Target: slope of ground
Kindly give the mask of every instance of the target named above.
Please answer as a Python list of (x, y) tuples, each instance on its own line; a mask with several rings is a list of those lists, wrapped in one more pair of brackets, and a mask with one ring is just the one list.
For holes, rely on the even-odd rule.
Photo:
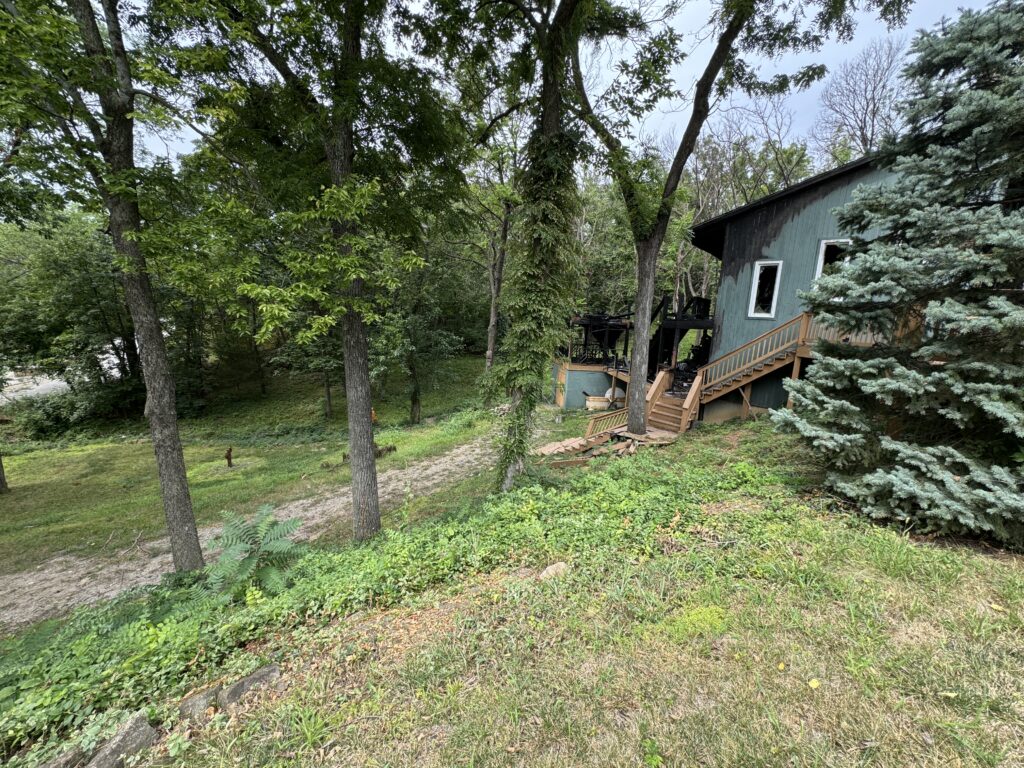
[[(55, 556), (121, 559), (134, 543), (159, 539), (164, 529), (155, 464), (144, 422), (129, 422), (118, 425), (98, 425), (92, 432), (45, 442), (22, 441), (0, 425), (0, 446), (12, 493), (4, 495), (0, 526), (0, 574), (28, 570)], [(197, 519), (201, 525), (218, 521), (223, 511), (251, 514), (258, 505), (340, 493), (349, 481), (349, 469), (341, 460), (346, 447), (345, 399), (336, 391), (333, 419), (323, 418), (322, 387), (314, 381), (282, 375), (271, 380), (269, 395), (262, 397), (255, 392), (222, 392), (202, 417), (181, 420), (181, 431)], [(397, 381), (374, 403), (380, 420), (377, 442), (398, 449), (380, 460), (382, 472), (443, 453), (488, 431), (491, 421), (478, 411), (441, 423), (407, 427), (407, 384)], [(483, 367), (478, 357), (451, 361), (439, 388), (424, 392), (423, 416), (430, 421), (479, 403), (478, 377)], [(228, 470), (223, 453), (232, 446), (236, 465)]]
[[(112, 598), (129, 589), (158, 583), (162, 577), (173, 570), (168, 539), (161, 538), (130, 546), (115, 558), (62, 555), (48, 559), (31, 570), (0, 574), (0, 633), (62, 613), (81, 605)], [(377, 475), (382, 512), (392, 511), (411, 496), (427, 495), (491, 468), (494, 454), (493, 436), (485, 435), (470, 440), (446, 453), (402, 466), (385, 469)], [(329, 526), (340, 539), (347, 533), (351, 518), (351, 495), (349, 486), (339, 486), (317, 496), (280, 505), (275, 511), (279, 519), (299, 518), (303, 524), (295, 538), (301, 540), (317, 539)], [(212, 539), (220, 532), (220, 524), (200, 528), (200, 537), (204, 550), (209, 553)]]
[[(672, 446), (557, 474), (537, 468), (520, 491), (486, 498), (474, 480), (405, 506), (408, 519), (444, 514), (404, 526), (370, 546), (317, 555), (301, 566), (290, 592), (201, 618), (206, 602), (194, 603), (186, 618), (165, 605), (169, 592), (69, 622), (63, 634), (7, 648), (18, 692), (0, 697), (0, 729), (41, 747), (33, 753), (14, 752), (11, 765), (31, 765), (73, 733), (95, 735), (147, 701), (168, 734), (144, 764), (192, 766), (498, 766), (843, 765), (1008, 766), (1024, 764), (1024, 644), (1024, 566), (1016, 556), (971, 545), (915, 539), (856, 517), (816, 490), (813, 457), (761, 424), (700, 429)], [(197, 730), (176, 722), (173, 703), (190, 689), (271, 661), (284, 666), (284, 686)], [(59, 724), (66, 711), (86, 711), (82, 732)], [(559, 576), (540, 578), (544, 567), (560, 560), (569, 566)]]

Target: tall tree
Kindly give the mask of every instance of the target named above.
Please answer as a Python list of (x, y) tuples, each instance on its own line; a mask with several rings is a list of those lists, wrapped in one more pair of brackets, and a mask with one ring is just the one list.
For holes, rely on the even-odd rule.
[(524, 165), (518, 183), (521, 196), (521, 232), (506, 283), (504, 305), (509, 317), (509, 326), (502, 343), (502, 359), (493, 372), (495, 383), (508, 393), (510, 400), (499, 463), (500, 485), (508, 489), (523, 469), (534, 410), (540, 399), (544, 377), (552, 355), (564, 333), (566, 300), (571, 294), (578, 265), (575, 225), (580, 204), (574, 171), (580, 138), (569, 130), (570, 115), (567, 110), (568, 65), (585, 17), (582, 0), (560, 0), (556, 3), (524, 3), (517, 0), (500, 0), (480, 4), (475, 15), (487, 38), (491, 35), (517, 42), (504, 85), (525, 95), (518, 105), (529, 109), (534, 122), (525, 149)]
[(138, 344), (147, 393), (145, 413), (149, 422), (175, 569), (183, 571), (202, 567), (203, 559), (194, 518), (177, 422), (175, 387), (145, 253), (138, 240), (144, 226), (137, 196), (143, 171), (135, 163), (136, 116), (145, 113), (145, 83), (139, 82), (139, 73), (152, 71), (141, 59), (143, 52), (128, 44), (117, 0), (103, 0), (98, 9), (88, 0), (1, 0), (0, 35), (4, 42), (0, 58), (0, 77), (5, 83), (5, 98), (0, 105), (0, 119), (6, 132), (20, 136), (7, 168), (22, 169), (31, 177), (69, 189), (72, 195), (105, 209), (109, 231), (122, 264), (122, 280)]
[[(0, 450), (0, 494), (6, 493), (10, 491), (3, 463), (3, 454)], [(6, 371), (1, 358), (0, 360), (0, 392), (3, 391), (6, 381)]]
[(842, 63), (827, 79), (821, 95), (821, 109), (811, 133), (819, 151), (833, 166), (878, 150), (885, 137), (897, 134), (902, 126), (900, 103), (904, 94), (900, 75), (903, 64), (905, 43), (901, 37), (888, 37), (875, 40), (850, 61)]
[[(399, 33), (415, 34), (406, 8), (379, 0), (356, 0), (343, 4), (162, 0), (158, 28), (180, 65), (197, 81), (202, 101), (234, 143), (233, 148), (256, 166), (263, 189), (279, 190), (283, 177), (310, 191), (288, 191), (276, 198), (295, 215), (287, 217), (295, 246), (287, 248), (282, 260), (291, 279), (287, 286), (248, 285), (248, 294), (260, 302), (266, 332), (280, 325), (293, 311), (313, 309), (306, 337), (313, 338), (338, 325), (342, 336), (352, 482), (353, 531), (356, 540), (366, 540), (381, 528), (374, 449), (367, 321), (373, 317), (373, 290), (395, 278), (385, 267), (408, 265), (405, 254), (382, 240), (390, 231), (415, 232), (410, 212), (415, 201), (444, 205), (446, 185), (458, 176), (460, 124), (423, 62), (410, 55), (401, 55)], [(419, 189), (407, 189), (411, 167), (425, 168)], [(197, 39), (179, 37), (181, 27), (201, 31)]]
[[(614, 107), (614, 113), (604, 114), (593, 106), (582, 71), (578, 44), (571, 51), (578, 111), (603, 146), (606, 163), (619, 188), (630, 220), (637, 260), (637, 292), (634, 310), (635, 339), (629, 368), (641, 383), (648, 365), (651, 318), (657, 266), (672, 214), (675, 196), (710, 111), (712, 97), (739, 87), (749, 93), (778, 93), (808, 84), (824, 74), (822, 65), (808, 65), (792, 75), (779, 75), (765, 82), (759, 78), (755, 67), (742, 58), (741, 54), (776, 58), (787, 52), (819, 49), (830, 34), (848, 40), (853, 30), (853, 12), (860, 7), (876, 8), (888, 23), (902, 22), (911, 0), (869, 0), (861, 5), (853, 0), (723, 0), (716, 6), (711, 22), (716, 32), (704, 69), (691, 89), (679, 89), (670, 77), (670, 70), (683, 56), (681, 40), (671, 28), (658, 29), (649, 25), (637, 14), (625, 17), (630, 23), (624, 27), (622, 13), (596, 18), (588, 31), (599, 39), (632, 31), (643, 38), (634, 61), (620, 65), (620, 74), (599, 103)], [(692, 92), (690, 114), (666, 174), (652, 174), (650, 153), (643, 147), (634, 152), (629, 143), (631, 120), (641, 120), (660, 100)], [(633, 386), (628, 389), (628, 429), (634, 433), (646, 432), (645, 387)]]
[(479, 218), (486, 243), (478, 248), (484, 253), (490, 298), (485, 359), (485, 369), (489, 371), (494, 364), (498, 341), (501, 297), (512, 234), (513, 220), (521, 201), (515, 187), (523, 162), (523, 136), (527, 128), (520, 115), (510, 115), (507, 122), (495, 124), (486, 137), (486, 145), (481, 148), (480, 155), (470, 175), (472, 192), (470, 205)]
[(822, 277), (806, 299), (819, 320), (836, 329), (874, 332), (877, 342), (868, 348), (822, 343), (807, 379), (791, 383), (794, 411), (777, 411), (776, 422), (807, 437), (830, 469), (828, 482), (866, 514), (932, 530), (981, 532), (1018, 545), (1024, 544), (1024, 270), (1024, 0), (1000, 0), (983, 11), (966, 11), (956, 22), (919, 36), (911, 47), (914, 58), (906, 70), (911, 95), (902, 116), (908, 125), (905, 137), (885, 145), (881, 160), (896, 175), (890, 184), (862, 189), (840, 216), (841, 225), (855, 233), (850, 259), (833, 275)]

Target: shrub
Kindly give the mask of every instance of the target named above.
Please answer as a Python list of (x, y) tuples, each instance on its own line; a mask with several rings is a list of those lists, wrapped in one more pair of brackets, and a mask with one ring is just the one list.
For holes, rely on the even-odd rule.
[(144, 391), (134, 382), (117, 383), (81, 387), (72, 392), (65, 392), (17, 400), (7, 409), (18, 431), (34, 439), (40, 439), (57, 436), (84, 427), (89, 423), (104, 420), (138, 417), (141, 413), (144, 405)]
[(301, 521), (295, 518), (280, 522), (273, 517), (273, 508), (268, 505), (260, 508), (254, 520), (248, 521), (237, 515), (226, 515), (222, 533), (214, 542), (214, 546), (222, 550), (217, 560), (207, 567), (208, 586), (214, 591), (232, 599), (239, 599), (252, 586), (269, 595), (280, 594), (288, 585), (288, 570), (301, 554), (304, 547), (288, 538), (301, 526)]

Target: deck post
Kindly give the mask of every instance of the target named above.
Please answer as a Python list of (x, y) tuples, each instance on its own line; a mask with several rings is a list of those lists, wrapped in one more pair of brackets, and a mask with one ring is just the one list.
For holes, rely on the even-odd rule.
[(799, 331), (798, 347), (804, 345), (808, 342), (810, 333), (810, 326), (811, 314), (808, 312), (803, 312), (801, 316)]
[[(798, 380), (801, 372), (803, 358), (799, 354), (794, 358), (793, 369), (790, 378), (793, 380)], [(792, 409), (793, 405), (793, 401), (792, 394), (790, 394), (787, 400), (786, 407), (788, 409)]]

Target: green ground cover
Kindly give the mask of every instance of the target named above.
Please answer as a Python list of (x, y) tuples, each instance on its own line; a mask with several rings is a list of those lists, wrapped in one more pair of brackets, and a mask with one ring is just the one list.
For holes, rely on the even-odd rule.
[[(407, 520), (369, 546), (313, 551), (301, 562), (290, 590), (215, 612), (204, 597), (170, 587), (81, 613), (52, 630), (7, 642), (0, 668), (0, 728), (13, 765), (33, 764), (17, 745), (97, 732), (145, 703), (170, 734), (145, 762), (186, 766), (265, 765), (269, 766), (860, 765), (1020, 765), (1024, 759), (1024, 645), (1024, 568), (1019, 557), (969, 544), (919, 540), (873, 525), (819, 492), (813, 456), (762, 423), (699, 429), (672, 447), (563, 472), (537, 467), (515, 493), (490, 496), (478, 477), (407, 508)], [(191, 688), (224, 675), (238, 675), (270, 660), (284, 665), (286, 687), (198, 730), (175, 723), (174, 702)], [(546, 581), (536, 577), (544, 565), (568, 562), (568, 573)]]
[[(141, 533), (143, 540), (161, 536), (164, 528), (155, 465), (144, 422), (103, 425), (72, 438), (48, 442), (20, 441), (9, 426), (1, 435), (11, 493), (4, 496), (0, 525), (0, 572), (17, 572), (58, 553), (112, 556), (129, 546)], [(326, 493), (350, 482), (349, 471), (340, 459), (347, 448), (345, 402), (339, 387), (334, 396), (335, 416), (328, 421), (323, 414), (323, 392), (318, 382), (281, 375), (272, 379), (266, 397), (252, 391), (222, 392), (201, 417), (181, 420), (181, 431), (197, 520), (201, 525), (218, 521), (222, 511), (250, 514), (262, 503), (276, 503)], [(398, 448), (379, 462), (381, 471), (441, 453), (489, 430), (491, 419), (480, 410), (448, 421), (437, 418), (479, 405), (480, 358), (463, 358), (449, 362), (442, 386), (424, 391), (423, 416), (429, 423), (409, 428), (404, 382), (394, 381), (375, 402), (379, 420), (378, 443)], [(233, 447), (235, 468), (229, 470), (223, 457), (228, 447)]]

